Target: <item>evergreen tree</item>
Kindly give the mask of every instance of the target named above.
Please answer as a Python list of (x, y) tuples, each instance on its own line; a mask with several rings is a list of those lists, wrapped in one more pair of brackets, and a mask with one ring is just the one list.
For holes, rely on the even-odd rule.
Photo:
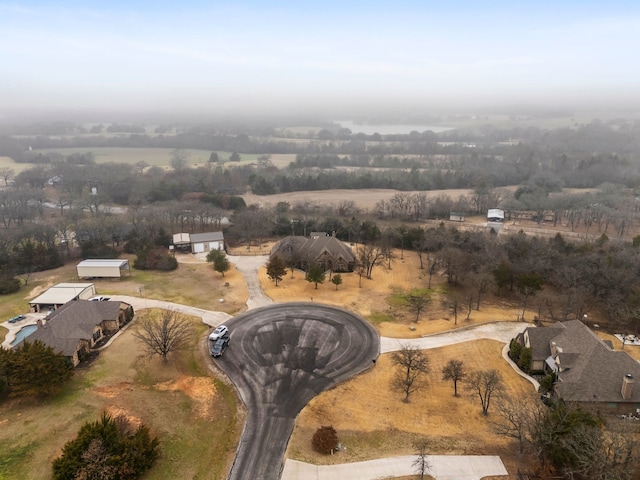
[(141, 425), (135, 431), (128, 420), (122, 416), (114, 418), (104, 412), (101, 419), (95, 422), (87, 422), (81, 427), (77, 437), (66, 444), (63, 449), (62, 455), (53, 462), (53, 472), (55, 480), (69, 480), (82, 478), (119, 479), (134, 479), (138, 478), (153, 465), (159, 454), (157, 438), (151, 438), (148, 427)]
[(266, 266), (267, 272), (267, 276), (276, 283), (276, 287), (278, 284), (286, 274), (286, 267), (285, 263), (280, 256), (274, 254), (270, 259)]
[(319, 283), (322, 284), (325, 279), (325, 273), (322, 266), (316, 263), (311, 265), (307, 273), (306, 280), (315, 284), (315, 289), (317, 289)]
[(214, 270), (222, 274), (224, 278), (224, 273), (230, 269), (230, 263), (224, 251), (220, 250), (213, 250), (208, 253), (206, 260), (210, 263), (213, 263)]
[(11, 351), (3, 363), (6, 377), (8, 381), (8, 392), (10, 396), (15, 397), (23, 396), (40, 397), (47, 396), (57, 392), (63, 384), (69, 380), (73, 374), (72, 363), (61, 353), (56, 353), (53, 348), (44, 344), (38, 340), (32, 343), (25, 341)]

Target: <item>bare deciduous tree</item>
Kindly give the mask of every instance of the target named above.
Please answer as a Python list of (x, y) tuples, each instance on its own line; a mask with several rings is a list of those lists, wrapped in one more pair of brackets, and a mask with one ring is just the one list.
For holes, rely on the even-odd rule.
[(425, 289), (414, 289), (405, 296), (406, 301), (409, 309), (416, 314), (415, 320), (413, 321), (418, 322), (420, 314), (429, 304), (431, 300), (430, 292)]
[(431, 466), (429, 462), (428, 455), (428, 451), (429, 443), (428, 439), (424, 438), (420, 438), (419, 440), (415, 441), (413, 445), (416, 450), (416, 458), (412, 465), (416, 468), (416, 473), (420, 476), (420, 480), (424, 480), (425, 474), (427, 474)]
[(430, 369), (429, 360), (426, 354), (417, 347), (406, 344), (398, 351), (393, 353), (392, 358), (392, 363), (398, 367), (396, 374), (393, 378), (391, 384), (393, 389), (404, 393), (403, 402), (408, 403), (410, 394), (424, 387), (424, 376), (429, 373)]
[(0, 176), (3, 180), (5, 184), (5, 186), (8, 186), (8, 183), (10, 179), (14, 178), (15, 174), (15, 172), (12, 168), (8, 167), (1, 167), (0, 170)]
[(386, 258), (384, 249), (382, 248), (371, 245), (363, 245), (357, 248), (357, 264), (361, 266), (364, 270), (365, 274), (368, 279), (372, 279), (372, 271), (375, 266), (384, 265), (385, 258)]
[(504, 388), (502, 377), (499, 371), (493, 369), (491, 370), (483, 370), (473, 372), (467, 376), (466, 384), (466, 389), (470, 391), (473, 396), (477, 394), (481, 402), (483, 415), (487, 416), (492, 399), (501, 396)]
[(541, 401), (537, 392), (532, 392), (524, 397), (514, 398), (507, 396), (500, 397), (495, 401), (496, 412), (499, 418), (497, 421), (491, 422), (494, 431), (499, 435), (514, 439), (518, 442), (520, 454), (524, 453), (527, 445), (531, 443), (531, 432), (535, 424), (540, 421), (547, 408)]
[(139, 320), (134, 336), (140, 341), (147, 356), (159, 355), (166, 364), (168, 354), (179, 350), (185, 347), (192, 335), (192, 329), (187, 319), (181, 317), (179, 313), (171, 310), (162, 310), (159, 318), (149, 315), (144, 316)]

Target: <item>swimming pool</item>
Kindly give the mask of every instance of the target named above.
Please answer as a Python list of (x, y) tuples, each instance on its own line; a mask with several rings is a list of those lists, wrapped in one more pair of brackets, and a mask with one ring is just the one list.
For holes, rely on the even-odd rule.
[(21, 341), (32, 333), (36, 331), (38, 327), (37, 325), (27, 325), (20, 329), (16, 335), (15, 339), (11, 342), (11, 345), (14, 346), (20, 343)]

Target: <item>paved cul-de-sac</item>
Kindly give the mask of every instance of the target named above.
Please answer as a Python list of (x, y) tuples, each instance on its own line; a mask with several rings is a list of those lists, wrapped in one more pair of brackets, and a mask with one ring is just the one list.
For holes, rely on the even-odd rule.
[(247, 420), (229, 479), (277, 480), (280, 476), (285, 450), (294, 426), (296, 416), (309, 400), (324, 390), (371, 367), (379, 352), (379, 336), (369, 324), (354, 313), (335, 307), (313, 303), (288, 303), (270, 305), (244, 313), (227, 322), (231, 338), (230, 346), (217, 362), (236, 386), (247, 408)]

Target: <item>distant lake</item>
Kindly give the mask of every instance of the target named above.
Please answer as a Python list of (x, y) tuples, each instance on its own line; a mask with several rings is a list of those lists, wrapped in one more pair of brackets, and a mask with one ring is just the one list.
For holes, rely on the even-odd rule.
[(396, 134), (408, 134), (412, 131), (416, 131), (421, 133), (429, 130), (438, 133), (454, 129), (453, 127), (407, 124), (377, 124), (373, 125), (365, 124), (358, 124), (351, 121), (338, 120), (334, 122), (342, 126), (341, 127), (350, 129), (353, 134), (362, 133), (369, 135), (376, 133), (383, 135)]

